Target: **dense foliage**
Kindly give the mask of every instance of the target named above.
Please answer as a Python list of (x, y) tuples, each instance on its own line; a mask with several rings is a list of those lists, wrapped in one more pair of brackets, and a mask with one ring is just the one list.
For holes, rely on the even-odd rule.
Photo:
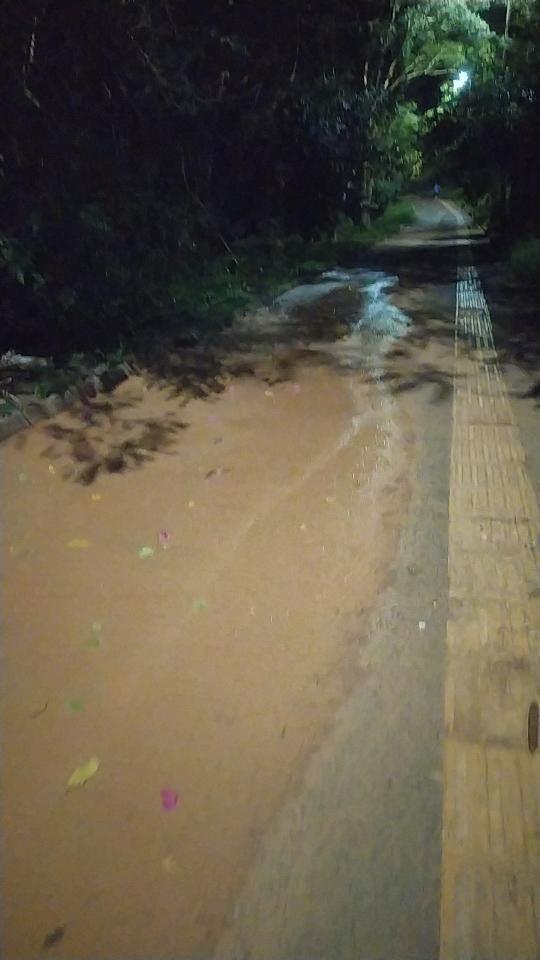
[(443, 84), (441, 102), (426, 118), (429, 132), (425, 146), (434, 158), (435, 167), (465, 187), (470, 197), (479, 204), (483, 220), (491, 219), (492, 224), (512, 233), (540, 233), (540, 165), (538, 161), (540, 138), (540, 3), (536, 0), (500, 0), (488, 5), (485, 15), (493, 31), (490, 48), (478, 61), (467, 89), (458, 95), (453, 94), (451, 83)]
[[(186, 293), (186, 276), (203, 281), (218, 250), (231, 276), (238, 264), (237, 244), (248, 238), (313, 237), (333, 230), (340, 217), (365, 222), (397, 196), (422, 167), (419, 97), (436, 104), (440, 85), (464, 62), (489, 72), (500, 53), (484, 14), (493, 4), (481, 0), (292, 0), (288, 3), (254, 0), (55, 0), (5, 0), (0, 9), (3, 120), (0, 151), (1, 214), (0, 233), (1, 342), (5, 346), (26, 347), (37, 342), (70, 348), (197, 320), (197, 305)], [(481, 143), (483, 123), (503, 122), (505, 142), (512, 136), (512, 110), (517, 110), (521, 124), (528, 110), (537, 115), (535, 68), (520, 39), (497, 75), (510, 106), (500, 121), (495, 87), (488, 120), (483, 117), (489, 83), (479, 109), (470, 95), (461, 118), (447, 110), (446, 129), (474, 120)], [(469, 162), (477, 165), (474, 139), (469, 138)], [(525, 89), (521, 69), (524, 57), (529, 71)], [(435, 149), (447, 149), (444, 132)]]

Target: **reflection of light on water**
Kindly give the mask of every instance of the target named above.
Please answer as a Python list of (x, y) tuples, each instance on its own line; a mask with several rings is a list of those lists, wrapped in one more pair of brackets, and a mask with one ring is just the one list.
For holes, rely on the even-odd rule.
[(346, 271), (338, 268), (323, 272), (318, 282), (298, 286), (289, 290), (276, 299), (276, 304), (285, 310), (289, 310), (299, 304), (304, 304), (318, 300), (336, 290), (347, 287), (359, 289), (362, 293), (362, 305), (358, 312), (351, 317), (351, 330), (348, 336), (339, 341), (339, 353), (343, 356), (346, 346), (356, 346), (355, 335), (360, 332), (370, 334), (373, 338), (394, 337), (402, 335), (411, 321), (391, 300), (389, 292), (398, 282), (398, 278), (380, 271), (357, 268)]
[(410, 324), (410, 318), (391, 301), (390, 291), (398, 282), (398, 278), (380, 271), (361, 269), (346, 271), (336, 269), (323, 275), (328, 281), (331, 277), (335, 283), (339, 279), (345, 284), (356, 287), (362, 291), (362, 302), (360, 307), (351, 318), (351, 326), (349, 334), (332, 345), (332, 352), (344, 367), (353, 370), (366, 369), (374, 379), (380, 381), (384, 372), (383, 357), (395, 339), (404, 335)]
[[(349, 383), (357, 413), (352, 416), (349, 426), (341, 438), (340, 447), (348, 446), (366, 425), (376, 418), (375, 427), (376, 444), (379, 449), (389, 451), (396, 429), (391, 417), (395, 401), (384, 385), (384, 357), (395, 339), (405, 334), (411, 322), (409, 317), (391, 302), (389, 291), (398, 283), (398, 278), (379, 271), (358, 269), (346, 272), (337, 270), (325, 275), (326, 279), (339, 280), (358, 286), (362, 292), (362, 305), (354, 317), (350, 332), (346, 337), (334, 344), (333, 351), (343, 366), (352, 372), (366, 369), (379, 388), (381, 405), (379, 411), (365, 410), (364, 384), (355, 376), (350, 377)], [(388, 468), (388, 459), (376, 457), (373, 469), (374, 474), (378, 476)], [(367, 495), (375, 500), (375, 490), (370, 490)]]
[[(322, 274), (318, 282), (302, 285), (286, 292), (276, 302), (282, 309), (289, 310), (300, 303), (307, 303), (315, 301), (335, 290), (346, 287), (359, 289), (363, 295), (360, 309), (352, 315), (350, 329), (347, 336), (327, 346), (342, 368), (350, 371), (349, 385), (354, 397), (354, 406), (358, 412), (353, 415), (338, 444), (338, 449), (342, 449), (350, 444), (368, 424), (374, 425), (378, 448), (388, 449), (391, 445), (395, 427), (389, 417), (396, 401), (384, 387), (384, 356), (395, 339), (404, 335), (410, 324), (410, 318), (391, 302), (390, 291), (398, 282), (398, 278), (380, 271), (359, 268), (347, 270), (336, 268)], [(380, 410), (366, 409), (364, 396), (365, 384), (354, 372), (365, 370), (380, 389), (381, 405)], [(380, 472), (380, 464), (377, 459), (374, 468), (376, 473)]]
[(398, 283), (398, 278), (383, 272), (364, 269), (355, 269), (347, 272), (336, 269), (323, 274), (323, 278), (343, 281), (361, 288), (363, 295), (363, 305), (354, 319), (353, 331), (366, 330), (376, 335), (387, 336), (401, 335), (410, 323), (408, 316), (392, 303), (388, 291)]

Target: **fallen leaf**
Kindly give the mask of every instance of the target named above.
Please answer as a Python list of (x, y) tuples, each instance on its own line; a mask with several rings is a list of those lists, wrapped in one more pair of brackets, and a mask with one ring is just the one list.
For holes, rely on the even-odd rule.
[(178, 793), (174, 790), (169, 788), (165, 788), (160, 791), (162, 807), (165, 811), (170, 811), (176, 808), (178, 801)]
[(102, 646), (103, 641), (102, 630), (102, 626), (101, 622), (95, 621), (91, 624), (92, 636), (88, 639), (86, 644), (88, 648), (93, 649), (97, 649)]
[(266, 397), (273, 397), (273, 392), (270, 390), (265, 390), (264, 392)]
[(32, 719), (34, 719), (43, 714), (47, 709), (48, 705), (48, 702), (49, 701), (45, 702), (44, 706), (34, 711), (30, 715)]
[(149, 546), (142, 546), (138, 552), (140, 559), (146, 559), (154, 557), (155, 553), (154, 549)]
[(54, 465), (50, 464), (49, 464), (48, 468), (48, 472), (52, 475), (55, 475), (56, 471)]
[(91, 500), (95, 502), (101, 501), (102, 499), (102, 495), (98, 493), (93, 493), (91, 496)]
[(188, 507), (189, 509), (193, 509), (195, 506), (195, 501), (191, 500), (188, 503)]
[(73, 714), (82, 712), (84, 709), (84, 704), (82, 700), (78, 699), (73, 699), (67, 701), (66, 705), (69, 712)]
[(19, 482), (23, 483), (27, 481), (28, 476), (24, 471), (20, 471), (22, 472), (19, 472), (18, 477)]
[(85, 549), (89, 547), (89, 541), (86, 539), (75, 538), (67, 543), (68, 548), (75, 549)]
[(194, 601), (193, 606), (195, 610), (203, 610), (207, 609), (207, 602), (201, 599), (198, 599)]
[(162, 861), (162, 866), (165, 871), (170, 874), (175, 873), (179, 871), (179, 866), (175, 859), (171, 856), (166, 856)]
[(55, 928), (46, 935), (43, 941), (42, 949), (47, 950), (55, 945), (64, 937), (65, 933), (65, 926), (62, 925)]
[(74, 770), (67, 783), (67, 790), (75, 789), (82, 786), (96, 774), (100, 766), (99, 758), (93, 756), (84, 764)]

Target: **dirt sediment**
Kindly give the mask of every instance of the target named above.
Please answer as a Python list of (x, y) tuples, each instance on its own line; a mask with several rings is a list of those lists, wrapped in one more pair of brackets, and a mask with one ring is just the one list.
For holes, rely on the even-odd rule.
[[(4, 795), (6, 958), (34, 956), (52, 929), (65, 928), (54, 950), (57, 956), (88, 958), (209, 955), (228, 922), (245, 874), (275, 813), (300, 782), (307, 758), (317, 748), (362, 669), (362, 613), (374, 604), (404, 521), (413, 461), (412, 425), (395, 404), (389, 414), (384, 391), (367, 376), (353, 375), (312, 352), (307, 363), (300, 357), (286, 378), (275, 376), (275, 359), (257, 358), (252, 374), (227, 380), (222, 393), (186, 403), (174, 392), (131, 377), (87, 417), (67, 413), (7, 441), (2, 450), (4, 609)], [(92, 756), (99, 757), (99, 771), (84, 788), (65, 793), (71, 771)], [(160, 790), (177, 789), (180, 801), (172, 812), (160, 809)], [(83, 705), (75, 714), (68, 705), (75, 700)], [(99, 469), (85, 475), (89, 461)]]

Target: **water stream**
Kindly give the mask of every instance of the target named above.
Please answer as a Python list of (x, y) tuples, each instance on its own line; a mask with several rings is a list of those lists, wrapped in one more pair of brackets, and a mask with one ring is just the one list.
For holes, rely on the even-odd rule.
[[(362, 268), (347, 270), (336, 268), (323, 273), (319, 281), (295, 287), (278, 298), (277, 305), (288, 312), (302, 305), (313, 303), (337, 290), (356, 287), (362, 292), (360, 305), (349, 319), (347, 335), (324, 346), (324, 350), (332, 355), (340, 367), (348, 372), (348, 386), (353, 398), (354, 413), (348, 426), (340, 438), (339, 447), (348, 446), (368, 421), (375, 421), (374, 426), (383, 448), (391, 446), (394, 426), (392, 418), (394, 399), (384, 385), (384, 357), (395, 341), (406, 334), (411, 322), (410, 318), (392, 302), (391, 291), (399, 281), (398, 277), (381, 271)], [(378, 389), (380, 402), (376, 411), (366, 409), (363, 380), (357, 375), (362, 371), (367, 373)]]

